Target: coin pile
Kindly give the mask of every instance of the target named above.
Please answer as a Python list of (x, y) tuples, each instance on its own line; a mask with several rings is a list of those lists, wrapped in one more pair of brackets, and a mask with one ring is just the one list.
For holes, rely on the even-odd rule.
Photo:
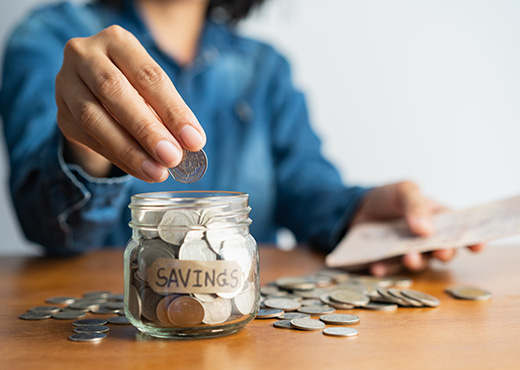
[[(370, 276), (353, 275), (341, 270), (332, 270), (326, 269), (313, 274), (301, 277), (283, 277), (271, 283), (260, 288), (261, 296), (261, 308), (257, 315), (256, 319), (282, 319), (273, 324), (273, 327), (306, 330), (323, 330), (323, 334), (334, 336), (351, 336), (359, 334), (356, 329), (341, 327), (325, 328), (325, 324), (340, 325), (354, 324), (359, 322), (359, 317), (354, 315), (335, 314), (336, 309), (341, 310), (350, 310), (356, 308), (371, 310), (388, 311), (395, 310), (399, 307), (436, 307), (441, 303), (438, 299), (425, 293), (409, 289), (413, 282), (409, 277), (393, 277), (381, 278)], [(319, 321), (310, 317), (319, 315)]]
[[(105, 339), (110, 328), (104, 324), (124, 325), (129, 323), (128, 319), (124, 316), (123, 294), (116, 294), (106, 291), (85, 292), (82, 298), (77, 298), (69, 296), (51, 297), (44, 301), (50, 305), (45, 305), (32, 307), (26, 312), (20, 315), (19, 318), (25, 320), (41, 320), (53, 318), (59, 320), (78, 320), (73, 322), (74, 327), (73, 329), (74, 333), (68, 339), (79, 342), (95, 342)], [(84, 319), (87, 314), (104, 315), (111, 315), (118, 314), (107, 319)]]
[[(243, 232), (235, 223), (222, 221), (222, 208), (204, 208), (202, 203), (200, 208), (176, 209), (165, 212), (138, 210), (133, 210), (133, 218), (141, 225), (145, 224), (149, 227), (138, 227), (141, 237), (130, 258), (128, 296), (127, 302), (129, 313), (138, 325), (143, 324), (161, 328), (169, 328), (204, 327), (246, 320), (251, 318), (257, 306), (257, 274), (258, 267), (256, 243), (250, 235)], [(233, 265), (227, 264), (216, 277), (210, 273), (213, 267), (224, 260)], [(236, 266), (234, 271), (229, 266)], [(212, 286), (202, 286), (207, 283)]]

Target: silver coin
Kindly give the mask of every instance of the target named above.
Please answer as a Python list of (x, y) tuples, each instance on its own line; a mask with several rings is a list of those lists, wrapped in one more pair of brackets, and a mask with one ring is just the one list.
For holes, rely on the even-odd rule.
[(79, 326), (74, 328), (73, 331), (77, 333), (95, 333), (93, 332), (105, 333), (109, 331), (111, 329), (107, 326), (103, 325), (94, 325), (90, 326)]
[(295, 327), (291, 324), (290, 320), (281, 320), (273, 323), (273, 326), (276, 328), (289, 329), (293, 329), (294, 331)]
[(359, 323), (360, 319), (359, 317), (355, 315), (339, 314), (326, 314), (328, 315), (324, 315), (320, 316), (320, 320), (327, 324), (336, 325), (347, 325)]
[(119, 310), (123, 310), (124, 308), (124, 303), (121, 301), (113, 301), (115, 302), (110, 302), (106, 303), (106, 307), (109, 309)]
[(107, 320), (101, 319), (81, 319), (83, 320), (78, 320), (73, 322), (73, 325), (76, 326), (84, 326), (101, 325), (105, 325), (107, 322)]
[(359, 331), (355, 329), (351, 328), (341, 327), (330, 327), (332, 328), (327, 328), (323, 330), (323, 334), (331, 336), (348, 337), (355, 336), (359, 334)]
[(408, 306), (418, 307), (422, 307), (424, 306), (421, 302), (411, 298), (404, 296), (400, 290), (395, 288), (388, 288), (387, 290), (388, 294), (401, 299), (405, 301)]
[(86, 312), (99, 306), (100, 303), (87, 302), (81, 301), (77, 301), (73, 303), (68, 305), (67, 308), (73, 310), (77, 310), (81, 311)]
[(331, 300), (338, 302), (352, 305), (357, 306), (363, 306), (369, 303), (370, 299), (365, 295), (355, 291), (346, 289), (342, 289), (331, 292), (329, 296)]
[(277, 279), (275, 283), (279, 287), (283, 289), (290, 290), (311, 290), (316, 288), (316, 284), (312, 282), (308, 281), (302, 277), (284, 277)]
[(83, 298), (92, 299), (99, 299), (97, 298), (107, 299), (111, 294), (111, 292), (109, 291), (91, 291), (93, 292), (88, 292), (83, 294)]
[(329, 306), (333, 307), (337, 309), (348, 310), (353, 309), (356, 307), (354, 305), (350, 304), (336, 302), (331, 300), (329, 296), (330, 293), (327, 293), (320, 296), (320, 301), (326, 305)]
[(413, 284), (413, 279), (412, 279), (408, 277), (402, 277), (390, 276), (392, 277), (388, 277), (392, 280), (392, 286), (403, 289), (408, 288), (410, 288)]
[(184, 242), (181, 246), (178, 256), (179, 260), (184, 260), (207, 261), (214, 261), (217, 259), (217, 255), (210, 249), (208, 243), (204, 240), (189, 240)]
[(196, 293), (193, 294), (193, 298), (194, 297), (201, 302), (211, 302), (215, 300), (215, 299), (219, 297), (215, 294)]
[(50, 312), (30, 312), (30, 311), (20, 315), (19, 318), (25, 320), (41, 320), (51, 318), (53, 314)]
[(243, 276), (246, 277), (248, 276), (251, 268), (252, 259), (245, 245), (245, 239), (241, 234), (236, 234), (230, 237), (229, 237), (223, 241), (220, 251), (220, 255), (223, 260), (232, 261), (237, 262), (241, 268)]
[(397, 310), (398, 306), (397, 304), (371, 302), (366, 305), (362, 307), (361, 308), (369, 310), (380, 311), (392, 311)]
[(191, 152), (183, 149), (183, 158), (177, 167), (169, 168), (168, 170), (173, 179), (179, 182), (184, 183), (192, 183), (197, 181), (203, 177), (207, 169), (207, 158), (206, 153), (202, 150), (195, 152)]
[(302, 313), (294, 312), (287, 312), (289, 313), (285, 313), (278, 317), (279, 319), (284, 320), (291, 320), (301, 318), (311, 318), (311, 315)]
[(64, 311), (58, 312), (53, 314), (52, 316), (54, 319), (63, 320), (75, 320), (80, 319), (85, 317), (85, 312), (77, 310), (66, 310)]
[(297, 310), (298, 312), (307, 314), (312, 315), (317, 315), (330, 314), (335, 312), (335, 308), (328, 306), (303, 306)]
[(175, 257), (173, 250), (167, 243), (160, 239), (154, 239), (150, 240), (144, 240), (140, 242), (142, 246), (139, 252), (138, 257), (138, 270), (140, 277), (144, 279), (148, 279), (148, 270), (155, 261), (160, 258), (174, 259)]
[(236, 296), (233, 300), (233, 313), (243, 315), (247, 315), (252, 313), (254, 306), (256, 295), (254, 289), (250, 288), (242, 292)]
[(383, 301), (397, 304), (401, 306), (406, 307), (410, 306), (409, 302), (408, 304), (406, 298), (406, 297), (401, 298), (396, 295), (393, 295), (389, 293), (387, 289), (379, 288), (381, 289), (377, 289), (377, 293), (379, 294)]
[(102, 333), (94, 332), (96, 333), (76, 333), (70, 336), (69, 337), (68, 339), (72, 341), (81, 342), (98, 342), (105, 339), (107, 337), (106, 334)]
[(65, 296), (61, 296), (57, 297), (51, 297), (45, 300), (46, 303), (55, 304), (61, 304), (68, 305), (73, 303), (77, 300), (76, 299), (75, 297)]
[(44, 312), (55, 313), (61, 311), (62, 307), (54, 306), (35, 306), (37, 307), (32, 307), (27, 311), (34, 312)]
[(230, 316), (232, 311), (232, 304), (231, 300), (222, 298), (219, 297), (211, 302), (203, 302), (204, 314), (203, 323), (208, 324), (217, 324), (225, 322)]
[(118, 309), (114, 309), (110, 308), (105, 304), (107, 303), (102, 303), (104, 304), (101, 304), (97, 307), (90, 310), (91, 313), (96, 314), (100, 314), (104, 315), (111, 314), (116, 314), (122, 310)]
[(327, 304), (326, 302), (323, 302), (319, 299), (302, 299), (304, 300), (300, 301), (301, 305), (304, 306), (311, 306), (322, 305), (322, 303), (326, 303)]
[(199, 214), (196, 210), (186, 209), (182, 209), (178, 210), (172, 210), (165, 213), (158, 226), (159, 237), (164, 241), (176, 245), (181, 245), (186, 235), (187, 229), (188, 227), (192, 227), (198, 225), (199, 219)]
[(319, 299), (322, 295), (330, 293), (331, 292), (327, 289), (321, 288), (316, 288), (311, 290), (305, 291), (299, 290), (301, 291), (295, 291), (294, 294), (306, 299)]
[(280, 309), (260, 309), (257, 314), (256, 319), (264, 319), (277, 318), (281, 315), (284, 314), (284, 311)]
[(264, 304), (265, 306), (270, 308), (279, 309), (286, 311), (292, 311), (296, 310), (301, 307), (300, 303), (290, 299), (282, 298), (272, 298), (264, 300)]
[(407, 289), (405, 289), (401, 291), (403, 295), (412, 299), (414, 299), (422, 303), (426, 306), (431, 307), (437, 307), (440, 303), (440, 301), (435, 297), (425, 293), (419, 291)]
[(271, 285), (268, 285), (260, 287), (260, 292), (262, 295), (269, 296), (275, 296), (280, 293), (286, 294), (286, 293), (281, 291), (277, 286)]
[(109, 317), (107, 320), (109, 324), (121, 325), (125, 325), (130, 324), (130, 323), (126, 317), (127, 316), (111, 316), (113, 317)]
[(296, 328), (303, 330), (320, 330), (324, 328), (326, 324), (318, 320), (306, 318), (307, 319), (294, 319), (290, 321), (291, 325)]
[(119, 302), (123, 302), (124, 300), (124, 294), (111, 294), (108, 299), (109, 299), (109, 301), (114, 303)]
[(470, 300), (489, 300), (492, 296), (491, 292), (483, 289), (472, 287), (452, 287), (447, 290), (450, 294), (456, 298)]

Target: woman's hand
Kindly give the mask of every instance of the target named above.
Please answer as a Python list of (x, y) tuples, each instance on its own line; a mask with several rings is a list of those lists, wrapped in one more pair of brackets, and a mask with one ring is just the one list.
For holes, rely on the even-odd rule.
[[(427, 198), (421, 193), (419, 187), (414, 183), (409, 181), (388, 185), (373, 189), (366, 195), (352, 222), (352, 225), (372, 221), (380, 221), (404, 217), (412, 233), (421, 236), (428, 236), (434, 233), (432, 218), (434, 213), (446, 210), (446, 208)], [(455, 255), (455, 249), (441, 249), (426, 254), (414, 253), (370, 264), (370, 272), (374, 275), (381, 276), (398, 272), (403, 267), (412, 271), (420, 271), (426, 268), (430, 256), (443, 261), (450, 261)], [(479, 251), (484, 247), (481, 245), (470, 246), (469, 249), (475, 252)]]
[(58, 108), (58, 124), (67, 141), (67, 148), (71, 158), (95, 176), (107, 175), (110, 169), (109, 161), (131, 175), (149, 182), (164, 181), (167, 177), (166, 167), (175, 167), (182, 160), (182, 148), (192, 151), (200, 150), (205, 144), (205, 134), (196, 117), (180, 96), (166, 74), (131, 33), (118, 26), (112, 26), (91, 37), (71, 39), (65, 46), (63, 64), (56, 78), (56, 100)]

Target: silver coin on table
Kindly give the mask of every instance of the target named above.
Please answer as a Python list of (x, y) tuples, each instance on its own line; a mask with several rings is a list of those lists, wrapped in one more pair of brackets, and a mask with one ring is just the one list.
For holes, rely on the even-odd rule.
[(84, 318), (86, 313), (84, 311), (76, 310), (70, 310), (68, 309), (63, 311), (55, 313), (51, 316), (55, 319), (62, 320), (75, 320), (79, 319)]
[(83, 320), (74, 321), (73, 324), (75, 326), (84, 326), (101, 325), (105, 325), (107, 322), (107, 320), (101, 319), (81, 319)]
[(393, 296), (401, 299), (405, 301), (405, 303), (409, 306), (418, 307), (422, 307), (424, 306), (422, 302), (415, 300), (403, 295), (401, 291), (402, 290), (400, 290), (396, 288), (390, 288), (386, 290), (389, 294)]
[(312, 330), (320, 330), (324, 328), (326, 324), (318, 320), (312, 319), (294, 319), (290, 321), (291, 325), (298, 329), (311, 331)]
[(103, 333), (96, 332), (92, 333), (76, 333), (70, 336), (69, 335), (69, 340), (79, 342), (98, 342), (105, 339), (107, 336)]
[(192, 183), (197, 181), (201, 179), (204, 175), (207, 169), (207, 158), (206, 153), (202, 150), (195, 152), (191, 152), (183, 149), (183, 158), (177, 167), (169, 168), (168, 170), (173, 179), (179, 182), (184, 183)]
[(274, 328), (291, 329), (295, 329), (295, 327), (291, 324), (290, 320), (281, 320), (273, 323)]
[(280, 309), (260, 309), (257, 314), (256, 319), (264, 319), (277, 318), (281, 315), (284, 314), (284, 311)]
[(381, 300), (386, 302), (393, 303), (397, 304), (404, 307), (410, 306), (410, 305), (407, 301), (406, 297), (400, 298), (399, 296), (390, 294), (387, 289), (383, 288), (380, 288), (376, 291), (379, 295)]
[[(331, 300), (329, 296), (330, 293), (326, 293), (322, 295), (321, 294), (319, 301), (325, 304), (325, 305), (333, 307), (337, 309), (346, 310), (354, 309), (356, 307), (355, 306), (351, 304), (343, 303), (336, 302)], [(320, 304), (316, 305), (319, 306), (319, 305)]]
[(278, 317), (279, 319), (284, 320), (291, 320), (296, 319), (311, 318), (311, 315), (302, 313), (294, 312), (287, 312), (289, 313), (285, 313)]
[(121, 316), (117, 315), (119, 316), (113, 316), (107, 319), (107, 320), (109, 324), (122, 325), (126, 325), (130, 324), (130, 323), (126, 317), (127, 316)]
[(83, 294), (83, 298), (94, 299), (102, 298), (105, 299), (109, 298), (112, 293), (109, 291), (92, 291)]
[(492, 295), (489, 291), (482, 289), (474, 287), (453, 287), (445, 290), (456, 298), (470, 300), (489, 300)]
[(116, 314), (120, 312), (122, 310), (120, 309), (113, 309), (106, 306), (108, 305), (104, 304), (100, 304), (99, 306), (90, 310), (91, 313), (96, 314), (100, 314), (104, 315), (111, 314)]
[(317, 315), (330, 314), (336, 312), (335, 308), (328, 306), (323, 306), (305, 306), (298, 308), (298, 312), (307, 314), (312, 315)]
[(77, 333), (95, 333), (93, 332), (105, 333), (109, 331), (111, 329), (107, 326), (103, 325), (94, 325), (90, 326), (79, 326), (74, 328), (73, 331)]
[(47, 319), (51, 318), (53, 314), (49, 312), (30, 312), (30, 311), (20, 315), (19, 318), (25, 320), (40, 320)]
[(270, 308), (279, 309), (286, 311), (293, 311), (298, 309), (302, 306), (301, 305), (300, 303), (290, 299), (282, 298), (272, 298), (264, 300), (264, 304), (265, 306)]
[(59, 296), (57, 297), (51, 297), (46, 299), (45, 301), (46, 303), (55, 304), (63, 304), (68, 305), (73, 303), (77, 300), (76, 299), (75, 297), (65, 296)]
[(320, 320), (327, 324), (336, 325), (347, 325), (359, 323), (360, 319), (359, 317), (355, 315), (339, 314), (327, 314), (329, 315), (324, 315), (320, 316)]
[(332, 328), (328, 328), (324, 329), (323, 334), (325, 335), (341, 337), (348, 337), (355, 336), (359, 334), (359, 331), (355, 329), (351, 328), (339, 327), (330, 327)]
[(283, 277), (276, 280), (276, 285), (281, 288), (289, 290), (311, 290), (316, 288), (316, 283), (309, 281), (302, 277)]
[(386, 303), (370, 302), (370, 303), (362, 307), (361, 308), (369, 310), (380, 311), (393, 311), (398, 309), (398, 304)]
[(62, 307), (54, 306), (35, 306), (37, 307), (32, 307), (27, 311), (34, 312), (44, 312), (55, 313), (61, 311)]
[(353, 290), (342, 289), (340, 290), (332, 291), (329, 296), (331, 300), (338, 302), (352, 305), (357, 306), (363, 306), (369, 303), (370, 299), (365, 295), (360, 293)]
[(440, 301), (435, 297), (425, 293), (419, 291), (407, 289), (405, 289), (400, 292), (405, 296), (414, 299), (422, 303), (426, 306), (431, 307), (437, 307), (440, 303)]

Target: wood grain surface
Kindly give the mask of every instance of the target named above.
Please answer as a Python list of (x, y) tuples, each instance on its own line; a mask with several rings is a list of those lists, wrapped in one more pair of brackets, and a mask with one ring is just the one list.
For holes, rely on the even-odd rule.
[[(26, 321), (17, 318), (30, 307), (43, 304), (45, 299), (52, 296), (67, 295), (79, 296), (86, 291), (105, 290), (123, 293), (122, 249), (106, 250), (69, 259), (23, 258), (0, 258), (0, 369), (201, 369), (406, 369), (520, 369), (520, 247), (494, 247), (476, 255), (463, 251), (449, 264), (434, 264), (430, 270), (414, 276), (414, 288), (438, 297), (442, 303), (438, 308), (401, 308), (393, 312), (375, 312), (358, 309), (343, 312), (360, 315), (360, 323), (353, 326), (361, 332), (358, 337), (346, 338), (327, 337), (321, 333), (278, 329), (272, 327), (273, 320), (255, 320), (239, 333), (221, 338), (197, 340), (159, 340), (139, 335), (132, 326), (113, 326), (106, 341), (95, 344), (70, 342), (67, 338), (72, 332), (71, 321), (48, 320)], [(303, 248), (286, 253), (270, 247), (261, 247), (261, 281), (265, 283), (281, 276), (307, 274), (322, 268), (324, 258)], [(443, 292), (444, 288), (454, 284), (473, 285), (491, 290), (494, 298), (485, 302), (456, 300)]]

